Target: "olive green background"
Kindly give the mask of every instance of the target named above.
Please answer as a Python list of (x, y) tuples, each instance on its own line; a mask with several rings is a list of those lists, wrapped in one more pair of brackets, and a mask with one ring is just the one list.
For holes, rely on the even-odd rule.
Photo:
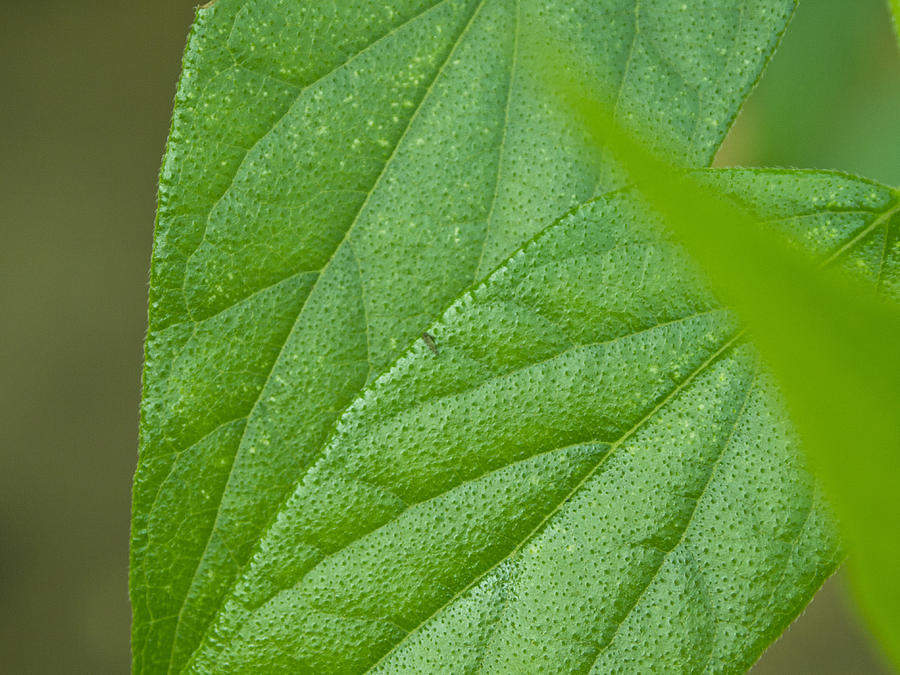
[[(157, 172), (166, 136), (181, 53), (194, 10), (190, 0), (118, 1), (6, 0), (0, 22), (0, 417), (0, 673), (126, 673), (129, 667), (127, 577), (130, 482), (136, 459), (141, 357)], [(900, 185), (900, 53), (893, 41), (884, 0), (804, 0), (781, 49), (718, 156), (718, 163), (839, 168)], [(841, 579), (830, 582), (794, 627), (772, 648), (752, 672), (820, 675), (885, 673), (851, 609)]]

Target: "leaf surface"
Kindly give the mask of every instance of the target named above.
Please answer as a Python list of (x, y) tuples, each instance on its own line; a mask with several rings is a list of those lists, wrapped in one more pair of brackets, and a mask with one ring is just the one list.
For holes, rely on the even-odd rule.
[(390, 3), (220, 0), (200, 11), (189, 42), (161, 179), (152, 269), (139, 466), (134, 485), (131, 574), (135, 672), (179, 672), (200, 642), (264, 529), (294, 484), (319, 455), (339, 413), (427, 326), (448, 302), (571, 206), (621, 184), (619, 173), (610, 161), (597, 161), (583, 135), (534, 92), (520, 45), (548, 32), (616, 95), (611, 102), (622, 115), (647, 120), (653, 143), (678, 161), (706, 165), (772, 50), (794, 6), (793, 0), (696, 0), (686, 3), (507, 0), (396, 0)]
[[(707, 290), (695, 270), (632, 191), (621, 191), (587, 204), (545, 231), (475, 288), (466, 292), (429, 329), (439, 354), (419, 339), (347, 409), (320, 457), (305, 474), (256, 547), (250, 566), (229, 594), (187, 672), (336, 672), (473, 673), (743, 672), (798, 613), (842, 558), (827, 511), (805, 468), (792, 428), (743, 331)], [(740, 197), (794, 246), (821, 260), (895, 279), (899, 253), (868, 241), (886, 234), (885, 214), (896, 208), (896, 194), (870, 182), (822, 172), (728, 171), (705, 176)]]

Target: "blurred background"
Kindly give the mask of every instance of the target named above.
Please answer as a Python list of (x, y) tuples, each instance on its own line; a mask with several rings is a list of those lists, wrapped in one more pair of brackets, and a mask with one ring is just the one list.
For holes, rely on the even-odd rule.
[[(0, 673), (128, 673), (130, 659), (127, 578), (130, 483), (136, 460), (140, 374), (157, 173), (167, 132), (181, 54), (194, 9), (191, 0), (156, 0), (152, 2), (33, 0), (3, 4), (0, 34), (0, 348)], [(890, 31), (885, 0), (803, 0), (780, 50), (717, 157), (719, 165), (773, 165), (843, 169), (900, 186), (900, 53)], [(853, 612), (839, 574), (754, 669), (753, 674), (886, 674)]]

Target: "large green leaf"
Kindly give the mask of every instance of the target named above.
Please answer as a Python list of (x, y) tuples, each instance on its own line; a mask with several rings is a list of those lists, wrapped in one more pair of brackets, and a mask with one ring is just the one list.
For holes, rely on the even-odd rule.
[(450, 301), (537, 231), (576, 203), (620, 184), (611, 162), (597, 162), (582, 133), (540, 95), (519, 45), (550, 35), (615, 95), (610, 101), (622, 115), (647, 121), (653, 144), (677, 161), (706, 165), (769, 55), (793, 8), (793, 0), (696, 0), (679, 3), (577, 0), (396, 0), (392, 3), (253, 0), (221, 0), (200, 11), (188, 46), (163, 170), (152, 269), (139, 468), (135, 479), (131, 574), (136, 672), (179, 671), (193, 653), (267, 523), (329, 437), (338, 415)]
[[(250, 566), (230, 593), (190, 664), (188, 672), (637, 673), (742, 672), (798, 613), (841, 558), (825, 507), (806, 471), (790, 424), (743, 331), (706, 290), (694, 270), (631, 191), (621, 191), (587, 204), (542, 233), (483, 282), (464, 294), (428, 329), (438, 353), (419, 339), (347, 409), (319, 459), (307, 470), (255, 549)], [(775, 230), (815, 257), (895, 280), (900, 254), (873, 241), (897, 199), (891, 189), (828, 173), (729, 171), (707, 176), (748, 202)]]

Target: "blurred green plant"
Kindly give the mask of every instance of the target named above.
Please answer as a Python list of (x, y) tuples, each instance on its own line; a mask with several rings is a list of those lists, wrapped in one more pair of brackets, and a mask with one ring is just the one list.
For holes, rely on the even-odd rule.
[[(744, 316), (813, 446), (849, 415), (868, 415), (866, 429), (839, 429), (855, 441), (884, 441), (891, 429), (868, 403), (890, 406), (895, 359), (885, 354), (877, 372), (845, 373), (848, 339), (885, 350), (892, 334), (870, 335), (896, 314), (838, 280), (821, 281), (802, 258), (865, 271), (890, 295), (898, 284), (897, 193), (870, 181), (824, 172), (679, 170), (708, 166), (742, 102), (765, 66), (795, 6), (793, 0), (664, 3), (525, 0), (397, 0), (390, 5), (218, 1), (201, 9), (189, 43), (162, 175), (153, 261), (139, 468), (135, 479), (131, 575), (135, 672), (470, 672), (744, 671), (799, 612), (843, 557), (826, 506), (807, 472), (780, 397), (735, 318), (710, 291), (694, 257)], [(837, 504), (852, 516), (875, 505), (888, 517), (887, 492), (857, 494), (864, 464), (854, 463)], [(885, 562), (860, 525), (850, 537), (865, 571)], [(762, 292), (781, 322), (781, 346), (759, 300)], [(640, 121), (640, 144), (619, 129), (617, 120)], [(813, 388), (798, 379), (825, 356)], [(830, 424), (809, 433), (816, 409)], [(820, 400), (839, 382), (843, 398)], [(719, 194), (739, 199), (752, 217)], [(547, 51), (564, 44), (564, 61)]]

